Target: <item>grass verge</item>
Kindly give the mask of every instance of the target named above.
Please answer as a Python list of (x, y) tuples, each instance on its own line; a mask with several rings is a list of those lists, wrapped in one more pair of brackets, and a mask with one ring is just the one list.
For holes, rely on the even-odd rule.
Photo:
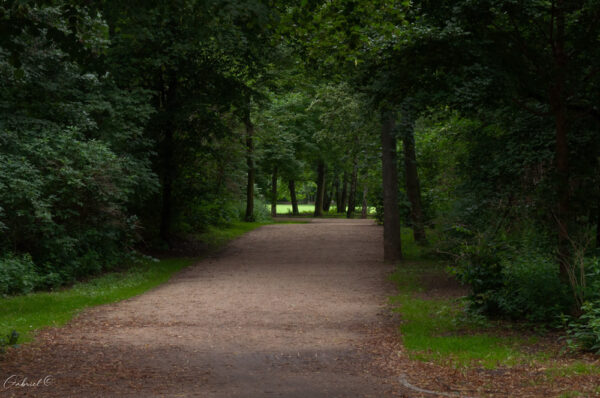
[[(174, 273), (194, 263), (197, 259), (191, 258), (169, 258), (158, 261), (147, 261), (122, 272), (108, 273), (94, 278), (88, 281), (77, 283), (71, 287), (53, 292), (37, 292), (26, 295), (4, 298), (0, 298), (0, 331), (3, 335), (15, 329), (20, 336), (19, 342), (26, 342), (31, 340), (35, 331), (48, 326), (60, 326), (66, 323), (82, 310), (89, 307), (120, 301), (138, 295), (167, 281)], [(218, 228), (211, 228), (198, 236), (212, 249), (217, 249), (223, 246), (228, 242), (254, 229), (272, 223), (268, 222), (255, 222), (251, 223), (235, 222), (230, 225)]]
[(501, 366), (511, 366), (532, 361), (542, 355), (529, 353), (521, 349), (526, 344), (535, 343), (535, 337), (518, 337), (513, 334), (501, 333), (484, 319), (475, 319), (465, 316), (463, 299), (456, 297), (445, 297), (438, 294), (434, 297), (427, 297), (427, 288), (422, 284), (422, 279), (443, 278), (445, 271), (444, 265), (428, 257), (426, 250), (416, 245), (409, 231), (403, 231), (403, 248), (406, 260), (391, 277), (397, 285), (399, 293), (390, 300), (396, 311), (401, 314), (402, 322), (400, 329), (404, 345), (413, 359), (454, 365), (455, 367), (478, 366), (491, 369)]

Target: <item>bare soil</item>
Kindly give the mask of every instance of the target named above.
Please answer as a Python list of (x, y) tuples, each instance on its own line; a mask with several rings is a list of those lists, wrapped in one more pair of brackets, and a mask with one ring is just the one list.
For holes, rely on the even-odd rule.
[(363, 348), (370, 337), (369, 331), (380, 328), (390, 319), (384, 316), (387, 296), (394, 290), (387, 278), (393, 267), (383, 263), (381, 229), (369, 220), (324, 219), (305, 224), (270, 225), (258, 229), (233, 242), (222, 252), (180, 272), (169, 282), (143, 295), (118, 303), (94, 308), (86, 311), (64, 327), (45, 330), (39, 333), (35, 342), (11, 351), (6, 361), (0, 363), (1, 382), (13, 374), (34, 381), (49, 375), (53, 378), (48, 386), (0, 388), (0, 396), (31, 397), (294, 397), (302, 398), (361, 397), (384, 397), (401, 395), (373, 365), (372, 354)]

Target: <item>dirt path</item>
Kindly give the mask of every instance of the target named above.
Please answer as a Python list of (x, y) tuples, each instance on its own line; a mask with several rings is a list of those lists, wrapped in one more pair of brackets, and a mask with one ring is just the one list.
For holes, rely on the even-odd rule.
[(384, 377), (377, 374), (370, 365), (372, 358), (360, 347), (368, 340), (369, 330), (385, 322), (384, 307), (392, 287), (385, 277), (393, 270), (382, 262), (381, 229), (368, 220), (343, 220), (325, 219), (306, 224), (269, 225), (254, 231), (233, 242), (224, 252), (185, 270), (168, 283), (141, 296), (115, 304), (95, 308), (84, 313), (64, 328), (47, 330), (41, 333), (36, 343), (13, 352), (6, 362), (0, 364), (0, 375), (16, 374), (35, 381), (49, 374), (52, 378), (49, 386), (0, 389), (0, 396), (71, 397), (287, 397), (312, 398), (396, 396)]

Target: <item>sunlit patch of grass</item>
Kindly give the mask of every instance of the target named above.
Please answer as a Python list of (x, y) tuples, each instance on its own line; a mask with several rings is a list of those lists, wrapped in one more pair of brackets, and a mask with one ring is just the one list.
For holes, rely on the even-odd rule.
[[(389, 300), (402, 317), (400, 329), (404, 345), (413, 359), (446, 363), (451, 363), (455, 366), (478, 366), (486, 368), (495, 368), (499, 366), (509, 366), (532, 361), (535, 357), (518, 349), (524, 344), (532, 344), (531, 340), (509, 336), (494, 334), (492, 328), (487, 325), (484, 319), (472, 319), (465, 316), (461, 299), (427, 298), (419, 298), (417, 294), (424, 290), (420, 282), (420, 277), (427, 274), (443, 274), (445, 266), (431, 258), (427, 247), (420, 247), (415, 244), (410, 230), (402, 230), (404, 260), (391, 278), (398, 286), (399, 294)], [(430, 238), (435, 239), (435, 235), (430, 233)]]
[[(281, 204), (277, 204), (277, 215), (292, 215), (292, 205), (288, 203), (283, 203)], [(298, 204), (298, 210), (300, 214), (304, 214), (313, 215), (315, 207), (314, 204)], [(330, 208), (330, 215), (335, 215), (336, 211), (336, 206), (333, 204)], [(370, 216), (376, 213), (375, 207), (368, 207)], [(360, 215), (362, 208), (361, 206), (356, 206), (356, 214)], [(342, 217), (345, 217), (345, 213), (342, 213)]]
[(456, 366), (476, 365), (491, 369), (501, 365), (513, 365), (530, 360), (530, 356), (519, 351), (519, 346), (525, 340), (512, 337), (498, 336), (477, 330), (461, 319), (460, 314), (460, 305), (454, 300), (426, 300), (413, 297), (409, 294), (402, 294), (393, 298), (392, 302), (397, 305), (397, 309), (402, 315), (402, 324), (400, 328), (404, 346), (408, 349), (412, 358), (425, 361), (450, 362)]

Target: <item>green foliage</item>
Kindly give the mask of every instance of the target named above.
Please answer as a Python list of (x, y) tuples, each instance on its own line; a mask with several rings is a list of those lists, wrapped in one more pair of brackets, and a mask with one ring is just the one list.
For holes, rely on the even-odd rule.
[(581, 295), (584, 301), (581, 306), (579, 317), (566, 317), (565, 321), (567, 329), (567, 342), (572, 349), (590, 351), (600, 353), (600, 257), (586, 257), (584, 267), (585, 279), (584, 277), (585, 284), (579, 287), (582, 289)]
[(559, 315), (568, 312), (573, 302), (568, 288), (561, 280), (554, 256), (541, 252), (534, 246), (529, 245), (526, 240), (515, 245), (503, 238), (490, 239), (480, 235), (463, 241), (456, 249), (457, 253), (453, 260), (454, 265), (451, 269), (461, 282), (470, 288), (469, 303), (470, 311), (487, 315), (508, 317), (514, 319), (525, 319), (532, 322), (554, 322)]
[[(0, 224), (4, 230), (0, 238), (0, 251), (13, 254), (4, 257), (0, 274), (13, 275), (10, 284), (0, 288), (3, 293), (18, 293), (41, 287), (53, 287), (116, 265), (124, 261), (136, 238), (137, 220), (130, 208), (157, 189), (156, 177), (150, 169), (149, 141), (143, 135), (143, 128), (151, 113), (146, 93), (136, 88), (126, 92), (116, 87), (110, 75), (96, 71), (72, 54), (64, 51), (53, 31), (65, 29), (69, 23), (59, 7), (37, 6), (30, 5), (24, 17), (35, 23), (43, 20), (48, 28), (16, 30), (5, 40), (18, 46), (27, 43), (18, 54), (18, 60), (11, 58), (10, 45), (0, 48), (0, 93), (3, 99), (0, 106)], [(98, 18), (90, 18), (84, 10), (79, 10), (82, 21), (77, 30), (77, 35), (82, 35), (80, 46), (101, 51), (106, 49), (105, 31), (99, 28), (104, 22)], [(15, 282), (14, 273), (17, 266), (23, 267), (21, 282)]]
[(403, 230), (403, 244), (410, 258), (399, 267), (391, 278), (398, 286), (399, 294), (391, 298), (391, 302), (402, 317), (400, 328), (403, 343), (412, 358), (426, 362), (450, 363), (456, 367), (479, 366), (492, 369), (501, 366), (507, 366), (530, 361), (532, 356), (520, 348), (527, 340), (504, 335), (497, 335), (487, 322), (483, 322), (476, 316), (464, 316), (464, 303), (459, 299), (426, 297), (426, 291), (422, 282), (430, 277), (444, 278), (445, 271), (442, 262), (424, 258), (423, 249), (415, 243), (409, 230)]
[(6, 348), (15, 346), (17, 343), (19, 338), (19, 334), (14, 330), (8, 334), (8, 335), (0, 337), (0, 355), (4, 354), (6, 352)]
[(36, 270), (34, 263), (29, 255), (23, 255), (19, 257), (8, 255), (0, 260), (0, 296), (19, 294), (25, 294), (30, 292), (40, 285), (41, 279)]
[(596, 354), (600, 354), (600, 300), (585, 302), (580, 309), (584, 313), (577, 319), (571, 320), (567, 325), (567, 331), (568, 335), (567, 342), (572, 349), (577, 349), (595, 352)]
[(126, 271), (110, 273), (82, 282), (77, 283), (68, 289), (51, 292), (41, 292), (6, 298), (0, 298), (0, 305), (3, 309), (0, 313), (0, 330), (16, 330), (22, 337), (23, 341), (31, 340), (33, 331), (48, 326), (59, 326), (67, 322), (76, 314), (83, 309), (92, 306), (104, 304), (122, 300), (142, 293), (168, 280), (171, 275), (186, 266), (192, 263), (193, 259), (178, 258), (155, 261), (147, 261), (140, 263)]

